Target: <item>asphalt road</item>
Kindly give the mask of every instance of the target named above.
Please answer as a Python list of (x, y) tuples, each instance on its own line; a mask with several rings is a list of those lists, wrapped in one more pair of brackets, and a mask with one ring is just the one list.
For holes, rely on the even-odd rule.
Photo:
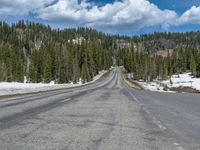
[(68, 90), (66, 89), (10, 98), (0, 100), (0, 150), (90, 150), (156, 150), (174, 150), (189, 149), (200, 150), (200, 95), (190, 94), (179, 94), (159, 93), (147, 91), (136, 91), (128, 87), (122, 80), (118, 69), (116, 68), (106, 80), (83, 87), (76, 88)]

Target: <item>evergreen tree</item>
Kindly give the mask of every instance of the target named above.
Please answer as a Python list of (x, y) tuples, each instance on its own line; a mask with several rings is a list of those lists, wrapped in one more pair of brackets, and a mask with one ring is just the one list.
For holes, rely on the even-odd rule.
[(197, 67), (196, 69), (196, 63), (193, 55), (191, 55), (191, 61), (189, 62), (191, 62), (190, 66), (190, 70), (191, 70), (193, 76), (196, 77), (197, 75), (197, 69), (196, 71)]

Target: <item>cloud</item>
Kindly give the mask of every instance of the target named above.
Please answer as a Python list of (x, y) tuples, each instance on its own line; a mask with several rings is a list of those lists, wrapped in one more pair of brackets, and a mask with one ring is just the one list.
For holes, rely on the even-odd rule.
[(79, 26), (87, 26), (91, 27), (105, 31), (115, 32), (128, 31), (134, 31), (142, 28), (156, 26), (160, 26), (163, 28), (168, 28), (172, 26), (177, 26), (187, 24), (200, 24), (200, 7), (193, 6), (189, 10), (185, 11), (182, 15), (178, 16), (176, 12), (172, 10), (162, 10), (148, 0), (125, 0), (117, 1), (110, 3), (98, 5), (90, 0), (0, 0), (0, 16), (27, 16), (31, 13), (33, 13), (35, 18), (37, 18), (48, 21), (65, 23), (66, 25)]
[(94, 4), (92, 4), (86, 0), (84, 0), (79, 3), (78, 0), (60, 0), (56, 3), (48, 7), (37, 10), (38, 18), (46, 20), (56, 21), (60, 21), (68, 23), (75, 23), (78, 25), (83, 25), (102, 29), (107, 30), (122, 30), (126, 31), (139, 29), (144, 27), (160, 25), (164, 27), (168, 27), (173, 21), (177, 16), (176, 12), (169, 10), (161, 10), (155, 5), (147, 0), (130, 0), (116, 1), (113, 3), (107, 4), (102, 6), (98, 6)]
[(44, 7), (44, 6), (52, 3), (54, 1), (52, 0), (0, 0), (0, 15), (3, 16), (22, 16), (26, 15), (35, 9), (38, 9)]
[(180, 17), (177, 22), (178, 25), (187, 24), (200, 24), (200, 6), (198, 7), (194, 6), (192, 7), (180, 16)]

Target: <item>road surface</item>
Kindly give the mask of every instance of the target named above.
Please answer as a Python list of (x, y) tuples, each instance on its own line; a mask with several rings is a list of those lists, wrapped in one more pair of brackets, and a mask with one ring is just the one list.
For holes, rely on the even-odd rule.
[(117, 67), (106, 80), (83, 87), (46, 92), (4, 99), (0, 100), (0, 149), (3, 150), (89, 150), (153, 150), (174, 150), (189, 149), (200, 150), (200, 95), (192, 94), (179, 94), (159, 93), (147, 91), (136, 91), (128, 87), (123, 81)]

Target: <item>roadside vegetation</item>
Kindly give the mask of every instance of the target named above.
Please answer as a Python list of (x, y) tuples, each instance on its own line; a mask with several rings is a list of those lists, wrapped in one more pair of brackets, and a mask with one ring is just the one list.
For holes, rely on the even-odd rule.
[[(39, 83), (41, 82), (48, 83), (55, 80), (55, 83), (67, 83), (71, 82), (78, 83), (81, 79), (83, 83), (91, 81), (95, 75), (96, 75), (102, 70), (106, 70), (110, 68), (112, 64), (112, 51), (107, 48), (109, 41), (104, 34), (96, 32), (95, 30), (85, 28), (73, 29), (58, 30), (52, 29), (48, 26), (31, 22), (20, 21), (16, 24), (10, 25), (4, 22), (0, 22), (0, 81), (14, 82), (24, 82)], [(105, 37), (100, 40), (98, 40), (102, 37)]]
[(200, 78), (200, 32), (176, 33), (156, 33), (147, 35), (131, 36), (109, 35), (89, 28), (65, 29), (61, 30), (52, 28), (41, 24), (22, 20), (15, 24), (10, 25), (5, 22), (0, 22), (0, 81), (11, 82), (42, 83), (48, 83), (52, 81), (56, 83), (77, 83), (81, 80), (83, 83), (91, 81), (101, 70), (107, 70), (113, 65), (124, 66), (129, 79), (151, 82), (155, 80), (159, 81), (168, 80), (172, 75), (191, 72), (192, 77)]
[(175, 51), (174, 52), (170, 54), (167, 50), (167, 54), (168, 53), (166, 57), (160, 56), (155, 53), (145, 52), (140, 52), (136, 49), (132, 48), (126, 49), (121, 50), (121, 52), (123, 60), (123, 64), (127, 71), (127, 73), (130, 73), (131, 77), (132, 78), (136, 80), (151, 81), (155, 79), (160, 80), (165, 80), (172, 76), (174, 74), (179, 74), (191, 71), (193, 77), (200, 77), (200, 49), (196, 47), (186, 47), (186, 48)]

